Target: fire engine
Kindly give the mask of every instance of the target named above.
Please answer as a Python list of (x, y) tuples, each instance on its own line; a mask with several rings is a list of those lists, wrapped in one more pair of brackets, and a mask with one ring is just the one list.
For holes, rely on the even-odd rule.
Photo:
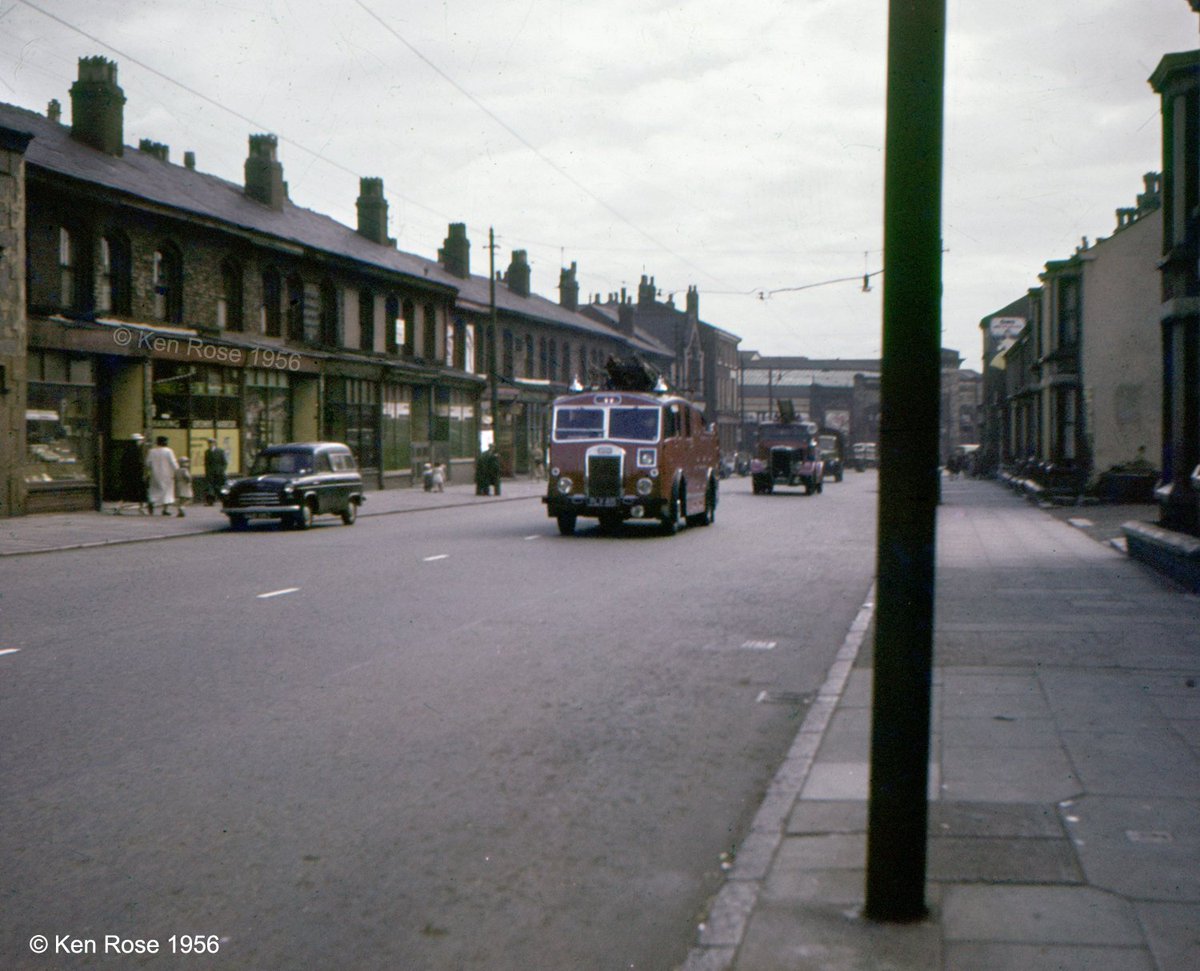
[(549, 517), (556, 519), (561, 535), (573, 535), (579, 517), (597, 518), (602, 529), (611, 530), (628, 520), (656, 522), (667, 535), (675, 533), (682, 518), (689, 526), (705, 526), (713, 523), (718, 499), (719, 445), (715, 429), (707, 424), (700, 409), (684, 397), (670, 392), (660, 378), (651, 387), (641, 364), (632, 372), (640, 377), (630, 381), (628, 368), (610, 361), (605, 389), (577, 390), (554, 400), (549, 452), (549, 484), (545, 502)]

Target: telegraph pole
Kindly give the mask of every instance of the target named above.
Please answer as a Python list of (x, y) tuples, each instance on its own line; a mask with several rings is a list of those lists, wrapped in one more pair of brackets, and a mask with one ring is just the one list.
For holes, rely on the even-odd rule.
[(498, 366), (496, 285), (494, 229), (489, 226), (489, 287), (490, 323), (485, 345), (488, 367), (492, 421), (493, 446), (498, 455), (500, 448), (499, 429), (500, 425), (498, 383)]
[(945, 30), (945, 0), (890, 0), (885, 174), (884, 277), (876, 607), (865, 916), (878, 921), (912, 921), (924, 918), (928, 813), (927, 799), (932, 667), (940, 392), (941, 196)]

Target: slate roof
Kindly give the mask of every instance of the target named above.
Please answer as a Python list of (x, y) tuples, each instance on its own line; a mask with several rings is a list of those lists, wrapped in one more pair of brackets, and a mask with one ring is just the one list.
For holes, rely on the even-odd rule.
[(0, 125), (34, 134), (25, 155), (27, 165), (146, 200), (190, 216), (215, 220), (259, 234), (372, 265), (446, 287), (456, 287), (455, 280), (435, 262), (370, 241), (336, 220), (285, 200), (280, 212), (246, 197), (242, 186), (219, 177), (162, 160), (150, 153), (126, 145), (122, 157), (112, 156), (72, 139), (69, 126), (51, 121), (35, 112), (0, 103)]

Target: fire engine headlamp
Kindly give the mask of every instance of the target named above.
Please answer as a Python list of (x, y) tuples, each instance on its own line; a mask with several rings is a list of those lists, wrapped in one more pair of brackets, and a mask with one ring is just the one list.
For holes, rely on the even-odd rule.
[(557, 467), (552, 467), (549, 474), (552, 479), (557, 478), (560, 474), (560, 469)]
[(558, 480), (557, 486), (560, 494), (566, 495), (571, 492), (573, 485), (572, 480), (568, 477), (564, 476)]
[(636, 490), (639, 495), (644, 497), (649, 495), (652, 491), (654, 486), (653, 480), (646, 477), (637, 479)]

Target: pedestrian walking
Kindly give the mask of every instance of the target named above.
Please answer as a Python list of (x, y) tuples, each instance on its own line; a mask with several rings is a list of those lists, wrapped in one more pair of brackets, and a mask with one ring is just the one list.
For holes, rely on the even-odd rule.
[(444, 491), (445, 477), (446, 473), (444, 464), (439, 464), (433, 467), (432, 478), (432, 490), (440, 493)]
[(225, 486), (228, 462), (225, 451), (218, 446), (216, 439), (210, 437), (207, 441), (207, 448), (204, 454), (204, 477), (205, 505), (213, 505), (219, 498), (221, 489)]
[(434, 481), (433, 468), (431, 463), (424, 463), (422, 472), (423, 482), (423, 490), (430, 493), (433, 489)]
[(175, 474), (175, 490), (177, 502), (177, 517), (185, 517), (185, 506), (194, 499), (193, 480), (190, 469), (190, 461), (188, 457), (184, 456), (179, 458), (179, 464)]
[(150, 449), (146, 459), (146, 467), (149, 473), (149, 489), (147, 506), (151, 515), (156, 504), (162, 507), (162, 515), (169, 515), (168, 507), (176, 503), (175, 488), (175, 476), (179, 467), (179, 463), (165, 436), (157, 436), (155, 447)]

